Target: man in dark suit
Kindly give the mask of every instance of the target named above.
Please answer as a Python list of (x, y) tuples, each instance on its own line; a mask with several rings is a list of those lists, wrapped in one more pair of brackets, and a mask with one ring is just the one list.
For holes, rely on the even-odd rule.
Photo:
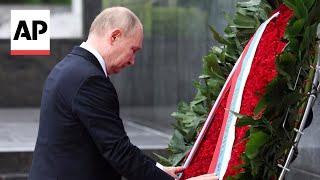
[[(91, 26), (88, 40), (77, 47), (53, 68), (46, 81), (43, 92), (41, 106), (39, 131), (29, 178), (31, 180), (120, 180), (122, 175), (128, 179), (140, 180), (169, 180), (174, 178), (178, 172), (182, 171), (182, 167), (164, 167), (143, 154), (136, 146), (132, 145), (124, 129), (122, 121), (119, 116), (119, 104), (116, 91), (109, 78), (110, 74), (118, 73), (121, 69), (134, 64), (136, 52), (142, 47), (143, 29), (141, 22), (130, 10), (120, 7), (106, 9), (97, 16)], [(200, 178), (204, 179), (213, 179), (213, 176), (206, 175)]]

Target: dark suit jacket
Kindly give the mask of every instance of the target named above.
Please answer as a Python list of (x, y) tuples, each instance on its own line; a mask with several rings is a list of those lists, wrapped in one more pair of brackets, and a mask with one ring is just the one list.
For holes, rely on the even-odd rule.
[(132, 145), (124, 129), (123, 123), (119, 116), (119, 104), (116, 91), (112, 83), (105, 75), (98, 61), (92, 53), (80, 47), (75, 47), (71, 53), (55, 66), (47, 78), (43, 92), (41, 106), (39, 131), (31, 168), (29, 176), (29, 180), (116, 180), (121, 179), (121, 174), (128, 179), (140, 180), (169, 180), (173, 179), (164, 172), (155, 166), (155, 162), (143, 154), (136, 146)]

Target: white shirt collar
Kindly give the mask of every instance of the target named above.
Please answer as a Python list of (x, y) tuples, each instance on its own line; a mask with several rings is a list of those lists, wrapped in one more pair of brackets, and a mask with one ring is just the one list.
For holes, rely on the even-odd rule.
[(99, 62), (107, 78), (108, 75), (106, 69), (105, 61), (104, 60), (97, 50), (92, 47), (87, 43), (85, 42), (81, 42), (83, 43), (79, 46), (87, 50), (95, 56)]

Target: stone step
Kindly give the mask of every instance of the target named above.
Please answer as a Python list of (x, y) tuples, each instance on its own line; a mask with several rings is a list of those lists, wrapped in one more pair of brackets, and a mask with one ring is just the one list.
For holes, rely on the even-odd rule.
[[(0, 109), (0, 180), (18, 180), (27, 179), (27, 173), (30, 167), (38, 125), (38, 117), (39, 109)], [(314, 180), (320, 180), (320, 170), (318, 164), (320, 161), (320, 140), (318, 136), (320, 133), (320, 100), (318, 99), (314, 107), (313, 106), (314, 118), (312, 124), (305, 130), (298, 147), (299, 153), (296, 159), (291, 166), (291, 170), (287, 175), (286, 179), (289, 180), (303, 179)], [(137, 145), (146, 154), (153, 158), (153, 152), (157, 152), (159, 154), (165, 154), (167, 145), (169, 141), (172, 130), (166, 123), (162, 124), (161, 123), (157, 124), (161, 118), (158, 119), (152, 122), (154, 128), (147, 127), (149, 117), (140, 117), (137, 115), (146, 114), (141, 108), (139, 109), (132, 109), (132, 112), (126, 111), (130, 113), (123, 116), (124, 124), (128, 134), (133, 144)], [(168, 112), (163, 112), (159, 114), (165, 114)], [(154, 113), (149, 113), (150, 117)], [(140, 118), (142, 118), (142, 124), (141, 122)]]
[[(0, 180), (27, 180), (30, 167), (31, 167), (32, 159), (33, 152), (0, 152)], [(143, 153), (156, 160), (154, 153), (160, 154), (162, 155), (166, 155), (166, 150), (164, 149), (153, 149), (149, 148), (147, 149), (142, 149)]]
[[(33, 152), (38, 129), (39, 108), (14, 108), (12, 109), (0, 109), (0, 180), (26, 180), (31, 165)], [(167, 145), (170, 139), (171, 130), (161, 130), (148, 127), (137, 123), (139, 121), (128, 115), (123, 116), (126, 131), (132, 143), (140, 148), (145, 154), (154, 159), (155, 159), (154, 153), (165, 155)], [(154, 124), (152, 125), (156, 126), (158, 125)]]

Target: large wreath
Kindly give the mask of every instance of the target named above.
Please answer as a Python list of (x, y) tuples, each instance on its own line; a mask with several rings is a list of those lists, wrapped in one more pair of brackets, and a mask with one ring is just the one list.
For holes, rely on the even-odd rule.
[[(320, 0), (282, 0), (275, 1), (251, 0), (246, 2), (238, 2), (236, 14), (233, 19), (228, 18), (229, 23), (225, 31), (225, 35), (221, 36), (211, 27), (213, 38), (222, 45), (213, 47), (208, 55), (203, 58), (203, 72), (195, 86), (198, 91), (193, 101), (189, 103), (182, 102), (178, 106), (178, 111), (172, 114), (176, 119), (175, 131), (168, 146), (169, 158), (159, 157), (162, 163), (166, 165), (178, 165), (183, 163), (208, 115), (226, 79), (245, 46), (261, 23), (276, 11), (280, 11), (280, 15), (267, 26), (256, 51), (252, 66), (243, 94), (243, 104), (241, 105), (240, 114), (236, 114), (238, 118), (234, 141), (228, 168), (224, 177), (232, 179), (273, 179), (279, 175), (281, 170), (278, 165), (283, 164), (293, 143), (296, 132), (294, 130), (300, 123), (312, 83), (316, 62), (316, 37), (317, 27), (320, 21), (320, 14), (316, 11), (320, 10)], [(184, 172), (184, 178), (207, 173), (210, 165), (221, 127), (221, 120), (225, 112), (227, 98), (223, 98), (221, 102), (213, 121), (209, 127), (190, 165)], [(284, 118), (286, 122), (283, 127)]]

